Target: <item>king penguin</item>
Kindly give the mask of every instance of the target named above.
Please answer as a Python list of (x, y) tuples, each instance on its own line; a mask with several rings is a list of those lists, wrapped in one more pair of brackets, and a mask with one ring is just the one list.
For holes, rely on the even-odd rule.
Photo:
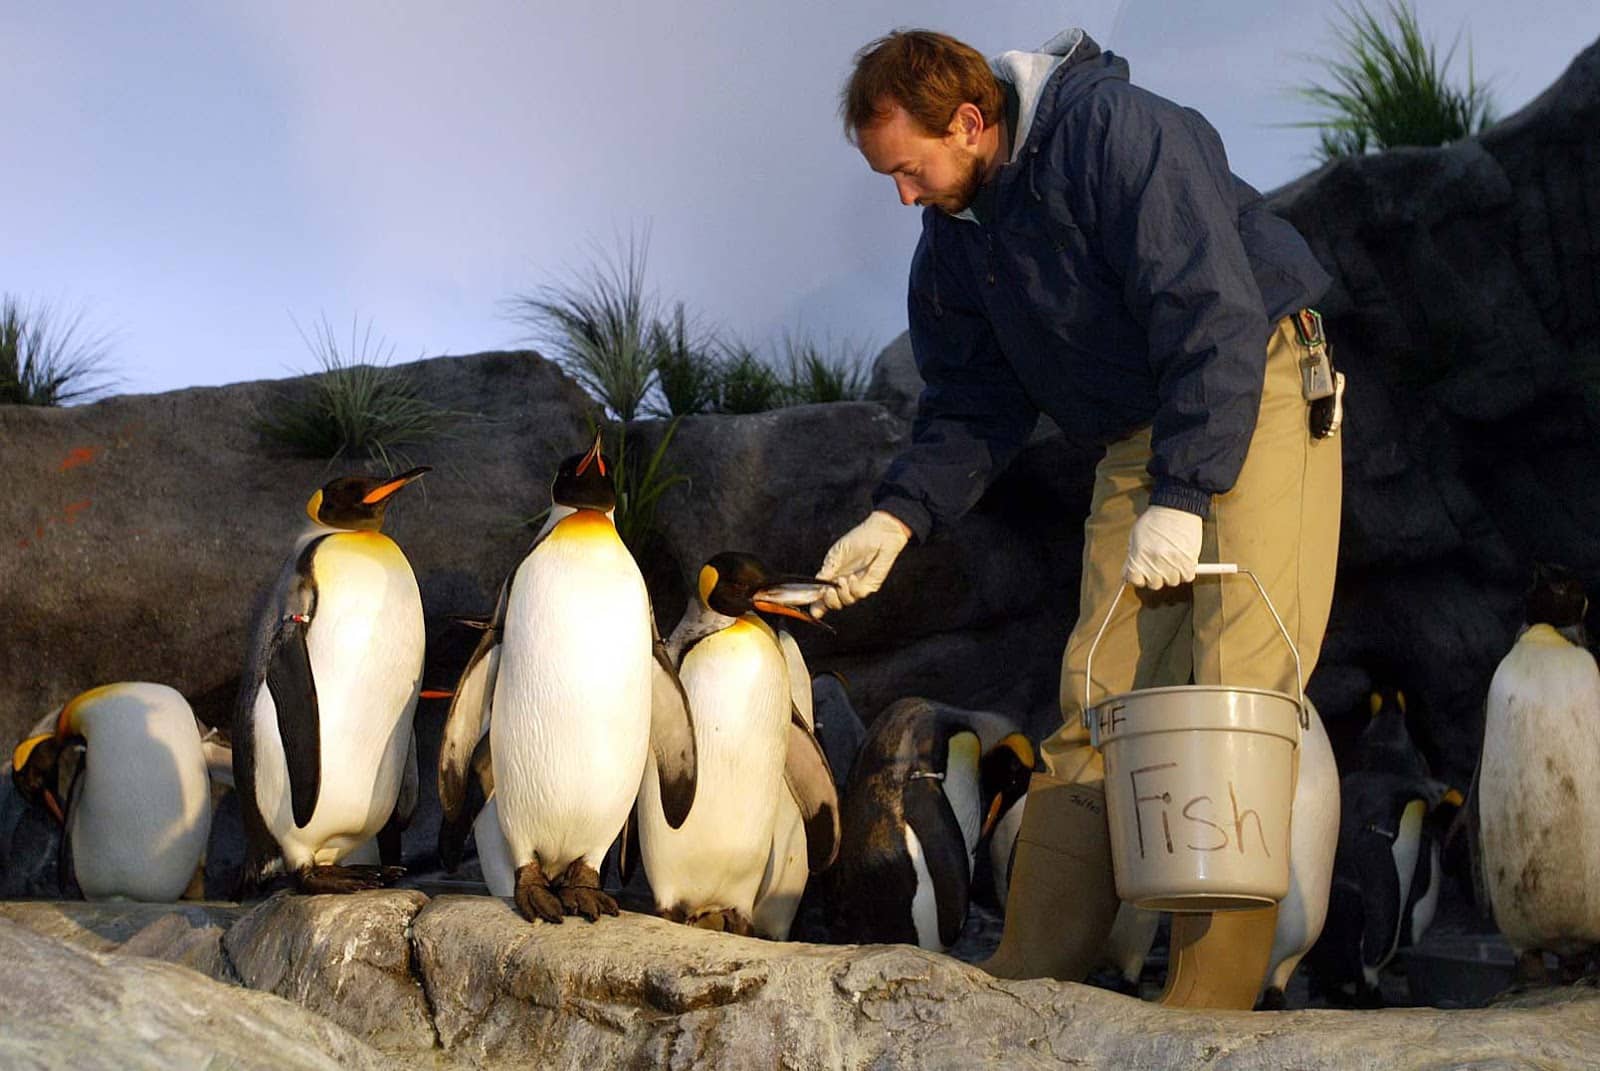
[[(380, 530), (392, 496), (429, 470), (423, 466), (393, 477), (339, 477), (312, 494), (305, 509), (311, 522), (300, 535), (258, 620), (253, 650), (244, 674), (232, 732), (234, 774), (247, 840), (244, 885), (247, 892), (282, 866), (306, 893), (350, 892), (388, 884), (400, 876), (396, 831), (410, 818), (401, 805), (417, 799), (413, 713), (419, 696), (424, 648), (423, 608), (415, 576), (401, 549)], [(383, 868), (373, 864), (378, 835), (391, 847)]]
[(1307, 728), (1303, 731), (1297, 753), (1295, 785), (1291, 803), (1289, 890), (1279, 904), (1267, 974), (1257, 1007), (1280, 1010), (1286, 1006), (1285, 993), (1299, 964), (1320, 938), (1327, 920), (1340, 831), (1341, 809), (1338, 768), (1326, 728), (1315, 706), (1306, 698)]
[[(754, 933), (755, 906), (767, 877), (764, 936), (785, 935), (807, 873), (821, 872), (833, 861), (838, 840), (838, 804), (831, 771), (810, 724), (810, 681), (795, 640), (762, 621), (759, 611), (812, 621), (800, 608), (818, 600), (828, 585), (810, 578), (776, 577), (754, 555), (723, 551), (703, 565), (685, 611), (666, 644), (693, 713), (697, 761), (696, 798), (686, 820), (675, 829), (666, 820), (651, 759), (639, 795), (637, 813), (640, 854), (659, 914), (675, 921), (745, 935)], [(791, 851), (805, 866), (788, 869)]]
[(182, 695), (166, 685), (124, 681), (89, 690), (69, 701), (53, 719), (53, 730), (24, 739), (13, 753), (13, 778), (24, 797), (39, 800), (61, 824), (60, 883), (64, 895), (74, 881), (86, 900), (171, 901), (202, 892), (201, 870), (212, 818), (207, 762), (194, 714)]
[(1333, 1000), (1351, 999), (1360, 1007), (1382, 1007), (1381, 975), (1402, 943), (1410, 916), (1408, 906), (1422, 894), (1414, 888), (1420, 860), (1428, 856), (1425, 821), (1429, 809), (1443, 797), (1446, 787), (1431, 778), (1427, 763), (1406, 728), (1407, 702), (1404, 691), (1386, 686), (1372, 692), (1368, 699), (1369, 719), (1356, 744), (1351, 769), (1338, 782), (1342, 811), (1325, 931), (1315, 957), (1318, 986)]
[[(512, 895), (523, 917), (559, 923), (569, 913), (591, 920), (619, 911), (615, 900), (600, 888), (599, 867), (636, 801), (648, 756), (652, 757), (664, 814), (669, 826), (681, 825), (695, 799), (695, 738), (687, 698), (655, 628), (643, 577), (612, 523), (618, 497), (598, 432), (589, 450), (564, 459), (553, 482), (551, 513), (531, 548), (503, 587), (497, 610), (455, 690), (439, 756), (439, 786), (446, 823), (464, 837), (463, 824), (477, 827), (481, 859), (487, 848), (481, 814), (497, 810), (505, 857), (515, 876)], [(484, 812), (472, 816), (473, 756), (487, 739), (493, 796), (479, 789)]]
[(843, 804), (841, 853), (834, 877), (839, 932), (834, 936), (853, 943), (900, 941), (936, 951), (946, 951), (958, 939), (965, 922), (976, 855), (995, 823), (1025, 791), (1036, 760), (1033, 746), (1008, 718), (988, 712), (963, 710), (920, 698), (906, 698), (889, 705), (873, 722), (853, 770)]
[(1525, 607), (1525, 628), (1496, 668), (1487, 694), (1483, 745), (1475, 789), (1483, 875), (1495, 921), (1518, 957), (1518, 980), (1529, 983), (1544, 982), (1543, 952), (1571, 959), (1591, 952), (1600, 941), (1600, 791), (1600, 671), (1585, 644), (1582, 623), (1588, 604), (1581, 584), (1564, 569), (1539, 567)]

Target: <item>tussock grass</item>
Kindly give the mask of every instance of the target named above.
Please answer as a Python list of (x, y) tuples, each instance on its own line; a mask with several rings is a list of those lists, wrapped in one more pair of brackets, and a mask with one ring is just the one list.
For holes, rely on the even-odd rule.
[(711, 350), (716, 345), (714, 334), (697, 328), (688, 318), (683, 303), (678, 301), (668, 319), (656, 321), (651, 325), (650, 336), (659, 400), (651, 407), (658, 415), (674, 417), (712, 411), (717, 407), (720, 394), (720, 374)]
[(645, 286), (649, 239), (630, 236), (613, 256), (602, 256), (589, 268), (563, 281), (509, 298), (509, 316), (529, 329), (528, 338), (602, 404), (614, 419), (626, 421), (638, 416), (657, 370), (651, 332), (658, 320), (658, 300)]
[(809, 335), (798, 331), (785, 333), (782, 343), (785, 375), (785, 391), (789, 404), (804, 404), (859, 400), (865, 397), (869, 373), (869, 345), (849, 342), (837, 347), (818, 343)]
[(109, 341), (106, 335), (92, 333), (85, 327), (83, 311), (65, 312), (48, 303), (26, 304), (11, 294), (0, 295), (0, 404), (55, 406), (88, 401), (107, 393), (116, 382), (110, 372)]
[(313, 323), (310, 335), (296, 321), (296, 328), (321, 370), (304, 395), (280, 396), (258, 420), (258, 430), (271, 442), (297, 455), (329, 459), (362, 456), (382, 463), (390, 472), (410, 462), (402, 448), (419, 445), (444, 434), (464, 415), (444, 409), (421, 397), (410, 375), (389, 366), (396, 347), (380, 334), (375, 340), (370, 319), (364, 328), (353, 317), (349, 347), (343, 350), (325, 315)]
[(1298, 89), (1297, 94), (1326, 113), (1320, 119), (1291, 125), (1321, 130), (1318, 154), (1320, 161), (1402, 146), (1438, 146), (1480, 132), (1494, 120), (1494, 106), (1487, 84), (1476, 81), (1469, 49), (1466, 86), (1460, 89), (1446, 79), (1460, 35), (1441, 59), (1422, 31), (1415, 11), (1406, 0), (1396, 0), (1387, 5), (1389, 25), (1361, 4), (1355, 10), (1339, 7), (1346, 24), (1336, 30), (1342, 54), (1322, 61), (1332, 80), (1332, 86), (1315, 84)]

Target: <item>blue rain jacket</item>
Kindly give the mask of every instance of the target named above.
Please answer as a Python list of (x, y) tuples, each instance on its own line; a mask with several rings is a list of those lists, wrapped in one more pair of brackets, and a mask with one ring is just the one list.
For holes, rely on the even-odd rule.
[(1231, 173), (1220, 137), (1201, 115), (1129, 83), (1127, 64), (1079, 31), (1068, 31), (1036, 53), (1008, 53), (995, 62), (1003, 80), (1009, 68), (1038, 74), (1037, 86), (1018, 85), (1021, 136), (1009, 162), (982, 188), (971, 210), (959, 217), (928, 207), (911, 269), (908, 303), (911, 344), (924, 384), (910, 446), (894, 461), (874, 494), (874, 504), (905, 521), (919, 539), (962, 516), (1027, 442), (1041, 412), (1073, 439), (1103, 446), (1148, 425), (1152, 429), (1151, 502), (1207, 516), (1211, 497), (1231, 489), (1241, 468), (1258, 412), (1269, 333), (1279, 318), (1320, 298), (1331, 281), (1294, 227), (1268, 211), (1257, 191)]

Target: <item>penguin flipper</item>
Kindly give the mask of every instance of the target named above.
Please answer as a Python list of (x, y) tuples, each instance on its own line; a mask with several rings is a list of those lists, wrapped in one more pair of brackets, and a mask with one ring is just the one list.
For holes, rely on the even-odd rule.
[(403, 865), (402, 834), (409, 826), (414, 815), (420, 792), (415, 730), (409, 734), (407, 752), (396, 802), (389, 818), (377, 835), (381, 865), (388, 867), (398, 867)]
[(1397, 947), (1404, 907), (1400, 901), (1401, 893), (1400, 879), (1396, 871), (1391, 838), (1376, 832), (1364, 831), (1355, 845), (1355, 861), (1362, 891), (1363, 919), (1360, 962), (1364, 969), (1379, 970), (1388, 963)]
[[(459, 680), (452, 698), (441, 740), (437, 772), (439, 800), (446, 821), (458, 821), (469, 791), (470, 769), (478, 742), (487, 735), (497, 677), (509, 584), (508, 580), (502, 585), (493, 619), (483, 633)], [(465, 830), (470, 830), (474, 815), (466, 818), (461, 835), (464, 841)]]
[(907, 822), (921, 846), (925, 866), (932, 882), (936, 905), (939, 938), (947, 949), (959, 938), (967, 914), (970, 879), (969, 862), (960, 825), (939, 781), (930, 778), (916, 778), (906, 782), (902, 792), (902, 803)]
[(663, 815), (670, 828), (678, 829), (686, 819), (693, 803), (696, 784), (696, 750), (692, 715), (682, 683), (665, 644), (654, 628), (652, 615), (653, 644), (651, 746), (657, 769)]
[(276, 710), (279, 734), (287, 767), (293, 815), (297, 827), (304, 827), (311, 821), (320, 791), (320, 713), (306, 638), (309, 624), (286, 616), (275, 636), (272, 656), (267, 667), (266, 682)]
[(828, 868), (837, 857), (841, 835), (839, 802), (835, 781), (824, 751), (798, 709), (792, 709), (788, 733), (784, 773), (786, 785), (800, 812), (805, 828), (809, 871), (815, 875)]
[(441, 864), (447, 871), (453, 872), (459, 868), (465, 849), (466, 839), (494, 791), (494, 780), (490, 737), (485, 733), (475, 744), (470, 764), (471, 774), (464, 782), (463, 795), (457, 802), (454, 813), (442, 814), (437, 843)]
[(786, 664), (792, 706), (802, 719), (808, 730), (814, 729), (814, 702), (811, 677), (797, 642), (786, 629), (775, 629), (779, 646)]

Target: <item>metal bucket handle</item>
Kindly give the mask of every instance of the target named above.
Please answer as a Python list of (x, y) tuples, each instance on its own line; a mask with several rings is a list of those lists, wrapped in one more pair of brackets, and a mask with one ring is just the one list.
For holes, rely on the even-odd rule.
[[(1203, 563), (1196, 566), (1196, 576), (1219, 576), (1237, 574), (1248, 576), (1255, 585), (1294, 659), (1300, 726), (1303, 731), (1309, 731), (1309, 714), (1304, 689), (1302, 666), (1298, 650), (1260, 581), (1253, 572), (1230, 563)], [(1131, 585), (1124, 580), (1091, 644), (1085, 667), (1085, 701), (1081, 719), (1086, 728), (1090, 722), (1092, 675), (1092, 665), (1094, 654), (1123, 595)]]

